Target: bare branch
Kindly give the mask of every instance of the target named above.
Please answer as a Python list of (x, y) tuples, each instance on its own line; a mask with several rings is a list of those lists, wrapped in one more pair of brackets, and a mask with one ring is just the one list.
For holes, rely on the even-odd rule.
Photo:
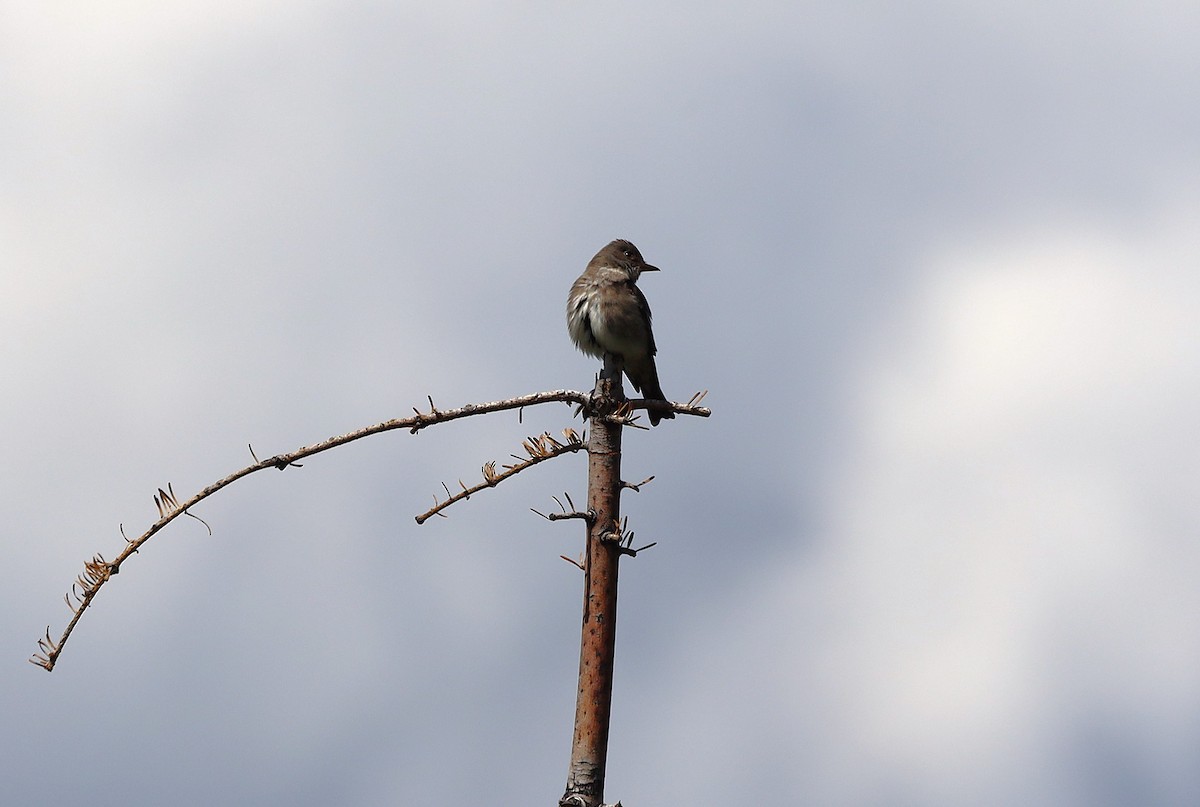
[(582, 571), (587, 572), (584, 564), (586, 556), (586, 553), (580, 555), (581, 556), (579, 560), (573, 559), (564, 555), (560, 555), (560, 558), (577, 567)]
[(585, 418), (599, 418), (615, 425), (626, 426), (643, 430), (649, 430), (637, 417), (637, 411), (642, 409), (655, 411), (672, 412), (700, 417), (709, 417), (712, 410), (696, 405), (707, 395), (707, 391), (697, 392), (686, 404), (677, 403), (655, 399), (633, 399), (617, 401), (607, 400), (594, 393), (587, 402), (576, 408), (575, 415), (582, 413)]
[(637, 484), (633, 484), (622, 480), (620, 485), (624, 489), (630, 489), (636, 492), (640, 492), (640, 488), (645, 485), (654, 480), (655, 476), (651, 475)]
[(625, 402), (622, 408), (631, 411), (641, 409), (689, 415), (701, 417), (708, 417), (712, 414), (709, 408), (696, 405), (707, 395), (707, 391), (697, 392), (686, 404), (676, 403), (652, 399), (631, 399)]
[(581, 519), (589, 522), (594, 519), (594, 512), (587, 512), (573, 511), (559, 514), (553, 513), (544, 516), (547, 520), (552, 521), (575, 519)]
[(595, 512), (592, 510), (578, 512), (569, 494), (565, 491), (563, 495), (570, 507), (569, 511), (557, 497), (552, 497), (560, 509), (560, 513), (545, 514), (533, 508), (529, 508), (533, 512), (549, 521), (554, 521), (572, 519), (581, 519), (587, 521), (589, 525), (595, 520)]
[[(587, 406), (589, 394), (571, 390), (557, 390), (480, 404), (470, 404), (456, 409), (438, 410), (429, 397), (430, 410), (424, 414), (414, 408), (415, 416), (386, 421), (327, 439), (291, 452), (260, 460), (250, 446), (254, 463), (209, 485), (185, 501), (180, 501), (169, 483), (167, 490), (157, 489), (154, 499), (160, 518), (137, 538), (131, 539), (120, 529), (127, 546), (110, 562), (98, 554), (85, 564), (84, 570), (75, 581), (77, 603), (73, 608), (73, 616), (56, 643), (48, 633), (38, 642), (39, 652), (28, 660), (49, 671), (53, 669), (67, 640), (102, 586), (119, 571), (122, 564), (153, 536), (182, 514), (201, 520), (188, 511), (192, 507), (245, 476), (269, 468), (301, 467), (299, 460), (375, 434), (403, 428), (415, 433), (428, 426), (476, 415), (556, 402)], [(565, 447), (555, 454), (578, 449)], [(497, 481), (510, 475), (498, 474)], [(538, 457), (537, 463), (551, 457)], [(558, 446), (568, 445), (553, 441)]]
[(635, 534), (632, 530), (628, 530), (628, 518), (626, 517), (619, 523), (613, 523), (612, 528), (603, 532), (599, 537), (602, 542), (615, 545), (619, 554), (636, 557), (638, 553), (657, 545), (657, 541), (635, 549), (631, 548)]
[(531, 511), (549, 521), (555, 521), (573, 519), (579, 519), (591, 522), (594, 517), (594, 513), (574, 511), (570, 512), (545, 514), (531, 507)]
[[(433, 515), (443, 515), (442, 511), (457, 501), (469, 499), (472, 494), (489, 487), (494, 487), (503, 481), (530, 467), (563, 454), (576, 452), (585, 449), (584, 437), (569, 428), (563, 431), (566, 442), (560, 442), (546, 433), (539, 436), (527, 438), (522, 445), (528, 455), (528, 459), (522, 459), (513, 455), (518, 461), (514, 464), (502, 466), (505, 470), (501, 473), (495, 472), (495, 462), (485, 463), (482, 469), (483, 481), (469, 488), (459, 479), (460, 492), (451, 495), (449, 488), (443, 483), (448, 499), (439, 503), (436, 498), (434, 507), (415, 517), (417, 523), (422, 524)], [(545, 518), (554, 520), (553, 514)]]

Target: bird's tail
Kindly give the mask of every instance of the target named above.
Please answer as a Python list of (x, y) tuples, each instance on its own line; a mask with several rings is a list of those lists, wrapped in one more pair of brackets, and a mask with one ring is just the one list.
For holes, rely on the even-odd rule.
[[(668, 400), (662, 391), (657, 374), (655, 363), (653, 357), (635, 367), (627, 365), (625, 371), (633, 387), (641, 393), (645, 399), (666, 401)], [(652, 426), (656, 426), (663, 419), (673, 419), (676, 415), (671, 411), (646, 410)]]

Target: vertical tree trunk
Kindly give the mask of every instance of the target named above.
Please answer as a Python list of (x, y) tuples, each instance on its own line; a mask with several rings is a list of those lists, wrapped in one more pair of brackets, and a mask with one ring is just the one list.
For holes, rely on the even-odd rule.
[[(566, 790), (559, 803), (560, 807), (598, 807), (602, 805), (610, 718), (616, 630), (620, 524), (620, 466), (622, 425), (593, 417), (589, 442), (588, 506), (595, 517), (589, 523), (586, 548), (585, 588), (576, 717), (570, 764)], [(606, 371), (597, 384), (597, 396), (623, 402), (620, 368), (611, 374), (606, 360)]]

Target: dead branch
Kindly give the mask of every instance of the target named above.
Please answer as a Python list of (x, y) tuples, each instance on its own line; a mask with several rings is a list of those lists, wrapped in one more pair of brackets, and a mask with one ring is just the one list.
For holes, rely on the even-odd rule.
[(622, 489), (628, 489), (632, 490), (636, 493), (640, 493), (641, 487), (646, 485), (656, 478), (652, 475), (636, 484), (621, 480), (621, 485)]
[[(414, 416), (390, 420), (327, 439), (319, 443), (261, 460), (250, 450), (256, 462), (215, 482), (181, 503), (169, 483), (167, 490), (158, 489), (154, 497), (160, 518), (137, 538), (129, 539), (120, 529), (127, 546), (110, 562), (98, 554), (84, 564), (84, 570), (77, 578), (66, 600), (73, 616), (57, 641), (52, 638), (48, 626), (44, 637), (38, 640), (39, 651), (29, 661), (49, 671), (53, 670), (67, 640), (103, 585), (117, 573), (124, 562), (157, 533), (181, 515), (197, 518), (188, 510), (244, 476), (270, 468), (300, 467), (299, 460), (369, 436), (397, 429), (409, 429), (413, 434), (429, 426), (471, 416), (554, 402), (575, 403), (587, 409), (591, 396), (587, 393), (569, 390), (557, 390), (480, 404), (470, 404), (456, 409), (438, 410), (429, 398), (430, 410), (424, 413), (414, 408)], [(496, 476), (495, 483), (517, 472), (520, 468)], [(527, 460), (525, 467), (537, 463)], [(561, 453), (578, 448), (564, 448)]]
[(594, 393), (587, 396), (587, 400), (579, 404), (575, 412), (576, 416), (582, 412), (585, 419), (595, 417), (603, 418), (609, 422), (620, 425), (643, 429), (647, 428), (636, 421), (635, 412), (641, 409), (661, 411), (670, 411), (675, 413), (703, 417), (711, 417), (711, 409), (697, 405), (707, 396), (707, 389), (694, 394), (687, 403), (678, 403), (653, 399), (632, 399), (616, 401), (608, 400)]
[(595, 513), (591, 511), (584, 512), (577, 509), (568, 493), (564, 492), (563, 495), (571, 509), (569, 511), (557, 497), (552, 497), (558, 505), (560, 509), (560, 513), (555, 513), (545, 514), (533, 508), (530, 507), (531, 511), (549, 521), (554, 521), (570, 519), (582, 519), (590, 522), (595, 517)]
[(707, 396), (707, 390), (695, 393), (687, 403), (683, 404), (653, 399), (630, 399), (623, 402), (617, 412), (612, 413), (614, 417), (625, 417), (623, 425), (634, 425), (639, 428), (646, 428), (637, 424), (631, 424), (627, 418), (635, 410), (642, 409), (665, 412), (671, 412), (701, 417), (708, 417), (712, 414), (710, 409), (697, 405)]
[(565, 555), (560, 555), (560, 558), (575, 566), (586, 573), (586, 569), (585, 565), (586, 561), (586, 552), (583, 552), (578, 560), (569, 557)]
[(620, 554), (632, 557), (636, 557), (638, 553), (657, 545), (657, 541), (635, 549), (631, 548), (635, 533), (628, 529), (628, 518), (624, 517), (619, 524), (614, 523), (614, 529), (605, 532), (600, 535), (600, 540), (609, 543), (615, 544)]
[(512, 455), (518, 461), (514, 464), (501, 466), (506, 470), (500, 473), (496, 473), (496, 462), (488, 462), (482, 467), (483, 481), (469, 488), (460, 479), (459, 484), (461, 490), (451, 495), (449, 487), (442, 483), (448, 498), (440, 502), (434, 497), (435, 504), (433, 508), (415, 517), (417, 523), (422, 524), (434, 515), (443, 515), (442, 511), (457, 501), (470, 498), (472, 494), (489, 487), (494, 487), (503, 481), (532, 466), (564, 454), (580, 451), (586, 448), (585, 438), (569, 428), (562, 431), (566, 442), (560, 442), (546, 433), (536, 437), (528, 437), (522, 445), (529, 457), (523, 458)]

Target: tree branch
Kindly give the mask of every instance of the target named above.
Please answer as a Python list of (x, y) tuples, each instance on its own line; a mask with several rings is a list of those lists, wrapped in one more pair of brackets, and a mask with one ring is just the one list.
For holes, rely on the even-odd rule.
[(522, 444), (529, 456), (526, 460), (512, 455), (519, 462), (503, 466), (504, 472), (497, 474), (495, 470), (496, 462), (487, 462), (482, 468), (484, 481), (469, 488), (459, 480), (461, 491), (452, 495), (449, 488), (443, 482), (448, 498), (440, 503), (434, 496), (435, 504), (433, 508), (415, 517), (417, 523), (422, 524), (435, 514), (445, 517), (442, 511), (457, 501), (470, 498), (472, 494), (489, 487), (494, 487), (506, 479), (534, 465), (567, 453), (577, 452), (586, 448), (583, 437), (573, 430), (569, 428), (562, 431), (567, 442), (561, 443), (545, 432), (538, 437), (529, 437)]
[[(159, 488), (154, 498), (160, 518), (137, 538), (129, 539), (120, 527), (127, 546), (110, 562), (98, 553), (85, 564), (66, 599), (73, 616), (57, 641), (52, 638), (48, 626), (44, 637), (38, 640), (39, 651), (28, 660), (51, 672), (67, 640), (103, 585), (120, 571), (122, 564), (158, 532), (181, 515), (195, 518), (211, 530), (203, 520), (188, 510), (244, 476), (270, 468), (281, 470), (291, 467), (302, 467), (299, 460), (375, 434), (398, 429), (407, 429), (414, 434), (426, 427), (466, 417), (555, 402), (575, 403), (586, 417), (596, 416), (630, 425), (630, 412), (636, 409), (670, 410), (680, 414), (708, 417), (711, 411), (698, 405), (707, 392), (696, 393), (686, 404), (647, 400), (621, 401), (616, 412), (607, 407), (608, 402), (596, 400), (594, 394), (568, 390), (556, 390), (480, 404), (470, 404), (451, 410), (438, 410), (430, 397), (428, 413), (415, 408), (413, 417), (394, 419), (326, 439), (322, 442), (262, 460), (250, 449), (255, 462), (211, 484), (185, 501), (180, 502), (169, 483), (166, 490)], [(527, 439), (525, 446), (531, 457), (505, 467), (504, 473), (496, 474), (492, 462), (484, 466), (484, 482), (471, 489), (461, 484), (463, 490), (453, 495), (446, 487), (448, 498), (417, 518), (419, 524), (452, 504), (485, 487), (491, 487), (526, 468), (564, 453), (581, 450), (585, 444), (574, 445), (571, 435), (565, 445), (547, 436)]]
[[(470, 416), (554, 402), (575, 403), (586, 409), (592, 400), (590, 394), (571, 390), (558, 390), (531, 394), (482, 404), (469, 404), (452, 410), (438, 410), (429, 398), (430, 409), (425, 414), (414, 408), (414, 416), (390, 420), (330, 438), (316, 444), (260, 461), (250, 448), (256, 462), (211, 484), (187, 500), (180, 502), (169, 484), (166, 491), (159, 488), (154, 498), (161, 518), (134, 540), (125, 536), (126, 546), (111, 562), (98, 553), (85, 563), (84, 570), (77, 578), (66, 598), (73, 616), (58, 640), (53, 640), (48, 626), (44, 637), (38, 640), (39, 651), (29, 661), (49, 671), (53, 670), (67, 640), (103, 585), (120, 571), (122, 564), (158, 532), (181, 515), (195, 517), (189, 509), (241, 478), (268, 468), (284, 469), (299, 466), (299, 460), (378, 433), (405, 428), (414, 434), (425, 427)], [(498, 476), (497, 481), (519, 471), (519, 469)]]
[[(682, 404), (654, 399), (630, 399), (623, 402), (621, 408), (624, 413), (639, 409), (664, 412), (671, 412), (702, 417), (708, 417), (712, 414), (710, 409), (697, 405), (707, 396), (707, 390), (696, 392), (687, 403)], [(624, 425), (630, 425), (627, 421)]]

